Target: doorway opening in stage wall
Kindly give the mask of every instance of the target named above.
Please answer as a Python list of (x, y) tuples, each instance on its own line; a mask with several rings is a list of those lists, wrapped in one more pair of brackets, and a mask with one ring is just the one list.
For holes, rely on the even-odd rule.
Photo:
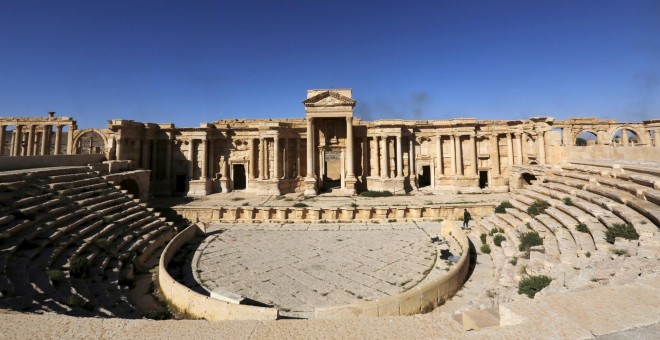
[(483, 189), (488, 187), (488, 171), (479, 171), (479, 186), (482, 190)]
[(425, 165), (427, 166), (422, 166), (422, 172), (419, 174), (418, 181), (419, 188), (430, 186), (431, 182), (431, 170), (429, 165)]
[(242, 164), (234, 164), (233, 167), (233, 189), (236, 190), (242, 190), (246, 189), (246, 179), (245, 166)]
[(186, 177), (188, 177), (184, 174), (177, 174), (175, 178), (175, 195), (183, 195), (186, 191)]

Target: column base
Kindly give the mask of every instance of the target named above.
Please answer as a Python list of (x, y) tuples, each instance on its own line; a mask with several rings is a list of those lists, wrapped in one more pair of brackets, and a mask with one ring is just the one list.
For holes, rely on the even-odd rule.
[(304, 192), (304, 196), (308, 197), (317, 195), (317, 190), (316, 185), (317, 187), (317, 182), (315, 178), (305, 178), (304, 181), (305, 188)]
[(189, 183), (189, 189), (187, 195), (189, 197), (200, 197), (208, 195), (212, 192), (212, 180), (208, 179), (201, 179), (199, 180), (191, 180)]
[(358, 180), (354, 177), (346, 177), (344, 183), (345, 181), (345, 185), (344, 194), (349, 195), (351, 196), (356, 195), (356, 191), (355, 186)]
[(228, 179), (225, 177), (223, 177), (218, 180), (220, 188), (220, 192), (225, 193), (229, 192), (228, 183)]

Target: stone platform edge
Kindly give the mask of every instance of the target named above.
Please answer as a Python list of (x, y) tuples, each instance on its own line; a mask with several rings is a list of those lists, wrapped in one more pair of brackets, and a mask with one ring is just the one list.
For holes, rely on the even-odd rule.
[(342, 222), (340, 223), (381, 221), (402, 222), (409, 222), (432, 221), (440, 219), (445, 220), (457, 220), (463, 216), (463, 209), (467, 209), (473, 218), (481, 218), (494, 211), (496, 203), (471, 203), (469, 204), (451, 204), (425, 207), (421, 206), (346, 207), (326, 208), (307, 207), (303, 208), (287, 207), (214, 207), (192, 206), (176, 206), (172, 208), (183, 217), (193, 222), (216, 223), (297, 223)]
[(180, 312), (192, 318), (200, 318), (210, 321), (233, 320), (276, 320), (278, 316), (278, 310), (274, 308), (232, 304), (209, 297), (198, 293), (185, 286), (173, 279), (167, 270), (167, 266), (176, 253), (184, 245), (195, 237), (205, 233), (196, 225), (192, 225), (182, 231), (172, 239), (163, 251), (160, 258), (158, 275), (158, 281), (162, 292), (170, 305)]

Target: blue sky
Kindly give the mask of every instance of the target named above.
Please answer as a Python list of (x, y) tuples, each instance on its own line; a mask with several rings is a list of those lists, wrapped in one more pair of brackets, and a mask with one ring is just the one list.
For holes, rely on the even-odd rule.
[(545, 115), (561, 118), (588, 116), (633, 121), (660, 117), (660, 1), (273, 1), (26, 1), (0, 0), (0, 116), (45, 116), (48, 110), (76, 118), (80, 127), (106, 127), (108, 119), (130, 119), (190, 127), (224, 118), (292, 118), (305, 116), (302, 101), (308, 88), (352, 88), (357, 103), (356, 114), (364, 119), (444, 119), (456, 117), (474, 117), (478, 119), (516, 119)]

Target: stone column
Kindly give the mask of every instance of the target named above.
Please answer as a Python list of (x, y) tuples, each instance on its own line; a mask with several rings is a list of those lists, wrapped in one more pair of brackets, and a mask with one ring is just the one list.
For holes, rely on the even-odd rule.
[(397, 173), (396, 177), (398, 178), (402, 178), (403, 176), (403, 164), (402, 147), (401, 136), (397, 134), (396, 139), (397, 144), (396, 147), (396, 161)]
[(506, 134), (507, 140), (507, 147), (508, 161), (507, 159), (509, 171), (514, 163), (513, 144), (512, 137), (512, 133), (508, 133)]
[[(189, 179), (192, 180), (193, 178), (194, 171), (193, 170), (194, 164), (193, 166), (194, 158), (193, 160), (194, 152), (194, 139), (190, 138), (189, 141), (189, 145), (188, 156), (189, 164), (188, 169)], [(154, 169), (152, 169), (153, 173)]]
[[(117, 160), (121, 160), (122, 152), (122, 143), (123, 139), (119, 138), (116, 138), (116, 145), (115, 152), (116, 150), (115, 159)], [(67, 154), (69, 154), (68, 151), (68, 145), (67, 148)], [(70, 132), (69, 133), (70, 135)]]
[(347, 178), (352, 179), (355, 177), (354, 170), (354, 155), (353, 148), (354, 150), (353, 131), (353, 117), (346, 117), (346, 136), (347, 134), (346, 143), (346, 166)]
[(457, 174), (462, 176), (463, 174), (464, 176), (463, 161), (463, 152), (462, 148), (461, 135), (457, 135), (456, 138), (456, 148), (457, 168)]
[(655, 129), (654, 132), (654, 138), (655, 142), (654, 145), (656, 147), (660, 147), (660, 129)]
[(285, 143), (285, 146), (283, 150), (283, 174), (282, 178), (286, 179), (289, 178), (290, 173), (289, 170), (289, 164), (290, 144), (289, 140), (290, 141), (289, 137), (284, 139)]
[(35, 130), (35, 125), (30, 125), (29, 128), (28, 136), (27, 151), (27, 156), (31, 156), (34, 155), (34, 150)]
[(59, 155), (60, 154), (61, 142), (62, 132), (63, 126), (59, 125), (57, 125), (56, 128), (56, 133), (55, 144), (54, 153), (55, 155)]
[(369, 175), (370, 171), (369, 153), (370, 149), (368, 142), (367, 136), (363, 136), (365, 137), (362, 137), (362, 151), (363, 155), (362, 164), (363, 162), (362, 175), (363, 177), (367, 177)]
[(146, 138), (142, 144), (142, 158), (141, 167), (144, 169), (149, 169), (149, 162), (151, 158), (150, 152), (150, 146), (151, 140), (147, 139)]
[(6, 126), (2, 125), (1, 127), (0, 125), (0, 157), (5, 155), (4, 154), (5, 144), (5, 140)]
[(500, 173), (500, 167), (499, 150), (498, 135), (494, 134), (490, 136), (491, 144), (491, 149), (490, 156), (492, 161), (492, 165), (493, 173), (499, 175)]
[(518, 132), (515, 133), (516, 141), (516, 155), (517, 153), (516, 163), (517, 165), (521, 165), (522, 163), (522, 156), (523, 158), (522, 151), (522, 133)]
[(381, 161), (380, 165), (381, 169), (381, 178), (389, 178), (388, 164), (387, 164), (389, 160), (387, 149), (387, 138), (388, 137), (384, 136), (381, 139)]
[(172, 144), (174, 141), (175, 137), (174, 132), (170, 132), (169, 134), (168, 132), (168, 137), (166, 149), (166, 165), (165, 163), (166, 168), (165, 170), (166, 172), (165, 177), (166, 175), (167, 188), (171, 191), (172, 189), (171, 182), (171, 178), (172, 156)]
[(451, 158), (452, 168), (452, 175), (456, 175), (458, 170), (457, 164), (456, 145), (456, 135), (451, 135), (450, 141), (451, 151), (451, 155), (450, 153)]
[(248, 174), (248, 178), (250, 179), (254, 179), (255, 168), (255, 158), (254, 160), (255, 147), (256, 143), (255, 142), (256, 138), (250, 138), (249, 141), (249, 155)]
[(201, 172), (201, 178), (202, 180), (206, 180), (208, 176), (207, 157), (208, 157), (207, 150), (207, 146), (208, 140), (204, 139), (203, 138), (200, 142), (200, 149), (199, 151), (201, 155), (201, 164), (200, 168)]
[[(215, 178), (214, 169), (215, 162), (214, 151), (214, 144), (215, 140), (208, 140), (207, 143), (207, 154), (208, 164), (207, 177), (210, 177), (211, 179)], [(225, 174), (227, 173), (223, 169), (218, 169), (221, 173)]]
[(545, 131), (541, 131), (539, 132), (538, 133), (537, 139), (539, 146), (539, 163), (540, 165), (544, 165), (546, 164), (545, 145), (544, 135)]
[(67, 127), (69, 127), (67, 137), (67, 154), (73, 154), (73, 139), (74, 125), (71, 124)]
[(476, 146), (476, 139), (474, 134), (470, 134), (469, 139), (470, 137), (470, 148), (471, 158), (470, 175), (478, 175), (477, 157)]
[(150, 156), (151, 173), (153, 178), (157, 178), (156, 177), (157, 172), (159, 172), (157, 160), (158, 160), (158, 145), (159, 139), (152, 139), (150, 142), (150, 152), (151, 158)]
[(374, 140), (375, 152), (375, 164), (376, 174), (380, 179), (381, 177), (381, 163), (382, 163), (380, 159), (381, 155), (380, 154), (380, 137), (376, 136), (373, 140)]
[(624, 128), (621, 129), (621, 134), (622, 142), (623, 146), (629, 146), (629, 140), (627, 130)]
[(262, 136), (260, 139), (259, 150), (259, 179), (263, 180), (266, 179), (265, 174), (265, 163), (266, 163), (264, 159), (265, 154), (264, 150), (265, 146), (265, 140)]
[(310, 179), (314, 178), (314, 168), (313, 170), (314, 162), (313, 164), (314, 159), (313, 152), (314, 142), (313, 133), (314, 135), (313, 126), (313, 118), (309, 117), (311, 118), (307, 118), (307, 169), (306, 178)]
[(279, 138), (280, 137), (276, 136), (274, 138), (274, 142), (273, 146), (274, 150), (273, 159), (273, 168), (274, 166), (273, 176), (276, 180), (280, 178), (280, 163), (281, 163), (280, 159), (279, 144)]
[(301, 148), (300, 147), (302, 144), (302, 140), (299, 136), (296, 141), (296, 177), (301, 177), (301, 163), (300, 152)]
[(11, 140), (9, 156), (15, 156), (16, 150), (16, 143), (17, 131), (16, 129), (12, 130), (11, 139)]
[(562, 134), (564, 144), (564, 146), (569, 146), (567, 147), (573, 146), (574, 142), (572, 140), (572, 128), (569, 126), (563, 127)]
[(43, 155), (47, 155), (49, 148), (47, 147), (49, 143), (48, 144), (47, 137), (47, 127), (50, 127), (46, 125), (45, 125), (43, 126), (42, 127), (42, 136), (40, 154)]
[(444, 175), (443, 157), (442, 148), (442, 137), (439, 133), (436, 136), (436, 155), (437, 159), (436, 161), (437, 167), (436, 165), (437, 172), (436, 170), (437, 175)]
[(414, 157), (414, 136), (410, 134), (409, 139), (409, 169), (408, 176), (412, 177), (416, 174), (415, 170)]

